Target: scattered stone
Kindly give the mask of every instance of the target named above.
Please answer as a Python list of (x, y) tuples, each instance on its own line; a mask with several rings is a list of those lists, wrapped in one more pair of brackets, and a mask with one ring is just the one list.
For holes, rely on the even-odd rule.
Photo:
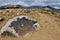
[(23, 9), (23, 13), (30, 13), (30, 10), (25, 9), (24, 11)]

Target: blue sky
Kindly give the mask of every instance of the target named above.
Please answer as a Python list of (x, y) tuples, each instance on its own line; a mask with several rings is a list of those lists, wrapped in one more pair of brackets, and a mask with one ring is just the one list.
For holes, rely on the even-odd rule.
[(60, 9), (60, 0), (0, 0), (0, 6), (5, 5), (9, 5), (20, 4), (20, 5), (28, 7), (29, 6), (48, 6), (48, 5), (57, 9)]

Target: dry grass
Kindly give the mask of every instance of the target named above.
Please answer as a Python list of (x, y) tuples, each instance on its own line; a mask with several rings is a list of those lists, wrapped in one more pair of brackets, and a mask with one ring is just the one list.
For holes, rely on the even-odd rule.
[(0, 22), (0, 28), (3, 27), (8, 20), (13, 17), (23, 15), (30, 17), (31, 17), (37, 20), (40, 25), (41, 23), (41, 29), (40, 29), (37, 31), (28, 36), (24, 37), (19, 37), (19, 38), (11, 36), (5, 35), (7, 36), (2, 35), (0, 36), (0, 40), (60, 40), (60, 18), (56, 18), (56, 17), (50, 15), (44, 14), (40, 12), (42, 10), (36, 9), (28, 9), (27, 8), (28, 12), (25, 12), (26, 9), (20, 9), (22, 8), (18, 9), (10, 9), (0, 10), (0, 16), (4, 17), (6, 19), (4, 21)]

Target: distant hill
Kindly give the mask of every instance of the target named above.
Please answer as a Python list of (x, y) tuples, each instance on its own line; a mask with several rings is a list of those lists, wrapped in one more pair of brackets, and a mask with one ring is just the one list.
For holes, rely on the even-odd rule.
[(26, 7), (19, 5), (4, 5), (6, 6), (1, 6), (0, 9), (9, 9), (13, 8), (11, 9), (16, 8), (38, 8), (42, 9), (40, 8), (47, 10), (51, 10), (60, 11), (60, 9), (56, 9), (50, 6), (43, 6), (45, 7), (39, 6), (34, 6)]

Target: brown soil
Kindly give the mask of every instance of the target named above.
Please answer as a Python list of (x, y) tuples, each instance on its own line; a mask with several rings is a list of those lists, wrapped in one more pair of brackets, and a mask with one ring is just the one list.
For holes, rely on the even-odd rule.
[(19, 37), (19, 38), (11, 36), (5, 35), (7, 36), (2, 35), (0, 36), (0, 40), (60, 40), (60, 18), (58, 18), (54, 16), (46, 14), (44, 14), (40, 12), (42, 10), (38, 9), (27, 9), (28, 11), (24, 11), (27, 10), (23, 8), (21, 9), (22, 8), (18, 9), (10, 9), (0, 10), (0, 16), (4, 17), (5, 18), (4, 21), (0, 22), (0, 30), (10, 18), (17, 16), (23, 15), (36, 19), (41, 26), (41, 27), (42, 28), (37, 31), (33, 33), (32, 34), (25, 37)]

